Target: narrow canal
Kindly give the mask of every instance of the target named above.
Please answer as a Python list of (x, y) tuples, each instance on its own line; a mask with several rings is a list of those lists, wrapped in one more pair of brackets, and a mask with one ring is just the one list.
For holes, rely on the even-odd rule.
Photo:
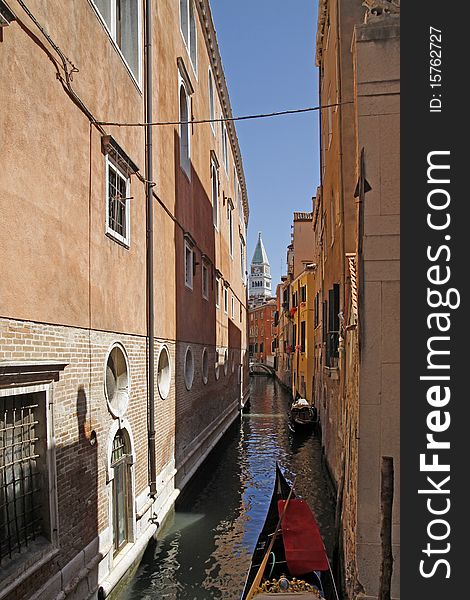
[(158, 541), (150, 543), (134, 578), (120, 596), (118, 600), (210, 600), (214, 599), (239, 600), (250, 561), (250, 557), (265, 518), (273, 489), (276, 460), (280, 463), (289, 481), (296, 477), (296, 492), (308, 501), (316, 516), (330, 556), (333, 542), (334, 510), (321, 460), (321, 440), (314, 434), (305, 435), (291, 434), (287, 425), (288, 394), (276, 381), (264, 377), (253, 377), (250, 409), (229, 431), (178, 501), (173, 521), (166, 525)]

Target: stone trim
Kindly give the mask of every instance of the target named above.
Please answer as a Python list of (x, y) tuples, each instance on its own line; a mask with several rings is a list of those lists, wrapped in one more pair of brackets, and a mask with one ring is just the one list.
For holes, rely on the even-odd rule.
[[(201, 22), (206, 46), (209, 57), (214, 81), (217, 89), (224, 116), (229, 119), (233, 117), (228, 90), (222, 66), (222, 62), (219, 50), (215, 29), (212, 18), (209, 0), (198, 0), (195, 2)], [(244, 174), (241, 154), (235, 126), (233, 121), (227, 121), (225, 122), (231, 145), (243, 200), (244, 216), (245, 224), (248, 224), (249, 210), (246, 182)]]

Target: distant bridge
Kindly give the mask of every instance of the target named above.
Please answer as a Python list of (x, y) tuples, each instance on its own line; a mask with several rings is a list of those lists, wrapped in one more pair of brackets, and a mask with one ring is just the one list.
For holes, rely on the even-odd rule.
[(260, 375), (275, 376), (275, 369), (271, 366), (263, 363), (251, 362), (249, 366), (250, 375)]

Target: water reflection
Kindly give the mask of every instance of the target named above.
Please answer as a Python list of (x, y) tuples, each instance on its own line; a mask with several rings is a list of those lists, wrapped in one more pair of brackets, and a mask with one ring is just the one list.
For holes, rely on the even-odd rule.
[(279, 462), (289, 480), (296, 476), (296, 491), (308, 501), (316, 515), (328, 550), (331, 550), (334, 517), (321, 462), (321, 442), (314, 434), (294, 435), (287, 427), (288, 394), (272, 379), (254, 377), (252, 385), (251, 411), (235, 424), (177, 503), (173, 522), (166, 526), (159, 541), (150, 544), (134, 579), (121, 596), (119, 600), (154, 600), (158, 599), (185, 600), (239, 599), (250, 562), (250, 557), (266, 515), (274, 481), (275, 463)]

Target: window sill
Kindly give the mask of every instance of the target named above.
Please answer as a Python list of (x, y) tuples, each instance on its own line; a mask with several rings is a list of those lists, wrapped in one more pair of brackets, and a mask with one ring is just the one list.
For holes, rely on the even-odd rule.
[(0, 599), (8, 598), (12, 591), (27, 579), (32, 576), (35, 572), (46, 564), (59, 554), (60, 550), (44, 539), (32, 543), (32, 545), (26, 553), (17, 553), (5, 567), (2, 567), (2, 588), (0, 592)]
[(130, 249), (130, 240), (124, 238), (109, 228), (107, 228), (106, 232), (106, 236), (111, 239), (118, 244), (128, 250)]

